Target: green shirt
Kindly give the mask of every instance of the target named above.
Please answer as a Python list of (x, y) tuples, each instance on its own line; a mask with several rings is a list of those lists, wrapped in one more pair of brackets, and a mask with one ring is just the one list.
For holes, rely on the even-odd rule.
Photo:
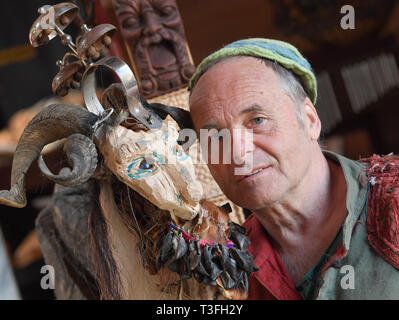
[[(365, 180), (362, 172), (365, 167), (359, 162), (351, 160), (329, 151), (322, 151), (327, 159), (337, 162), (342, 167), (347, 185), (346, 207), (347, 213), (343, 224), (332, 243), (316, 264), (299, 283), (296, 288), (304, 299), (399, 299), (399, 271), (386, 261), (368, 244), (366, 224), (369, 183)], [(324, 270), (328, 261), (334, 253), (341, 258)], [(362, 173), (363, 185), (358, 179)]]

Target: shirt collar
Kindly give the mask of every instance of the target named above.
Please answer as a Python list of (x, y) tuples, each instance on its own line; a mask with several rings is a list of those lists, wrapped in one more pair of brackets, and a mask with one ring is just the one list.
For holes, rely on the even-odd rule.
[[(343, 244), (345, 250), (349, 250), (350, 242), (353, 228), (366, 203), (368, 184), (365, 179), (365, 171), (364, 173), (365, 166), (359, 162), (351, 160), (345, 157), (330, 151), (323, 150), (323, 153), (327, 159), (337, 162), (342, 168), (347, 186), (346, 205), (347, 213), (343, 225)], [(363, 185), (360, 181), (364, 181)]]

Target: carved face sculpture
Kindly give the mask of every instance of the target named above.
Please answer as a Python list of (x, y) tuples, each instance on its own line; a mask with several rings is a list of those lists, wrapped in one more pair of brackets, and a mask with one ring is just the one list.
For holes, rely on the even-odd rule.
[(133, 57), (135, 66), (140, 78), (140, 85), (142, 93), (148, 98), (156, 96), (183, 87), (194, 72), (195, 68), (190, 62), (186, 45), (182, 23), (176, 4), (175, 0), (113, 0), (115, 5), (117, 18), (122, 32), (128, 43), (129, 49)]
[(172, 214), (184, 219), (192, 219), (200, 210), (199, 201), (202, 196), (202, 186), (195, 178), (194, 166), (191, 159), (177, 142), (178, 136), (178, 129), (175, 122), (168, 117), (160, 129), (148, 131), (134, 131), (121, 126), (110, 128), (105, 136), (100, 148), (106, 162), (106, 166), (123, 182), (139, 193), (160, 208), (167, 210)]

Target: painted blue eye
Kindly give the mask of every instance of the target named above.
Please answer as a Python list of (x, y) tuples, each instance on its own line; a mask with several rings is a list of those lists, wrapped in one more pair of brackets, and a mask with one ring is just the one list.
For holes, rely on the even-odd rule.
[(127, 169), (128, 176), (133, 179), (139, 179), (147, 177), (154, 174), (158, 168), (158, 165), (163, 165), (165, 164), (159, 162), (157, 158), (147, 158), (143, 156), (140, 156), (132, 161), (129, 165)]
[(147, 170), (152, 169), (154, 165), (150, 163), (148, 163), (145, 159), (141, 161), (139, 165), (139, 168), (143, 170)]

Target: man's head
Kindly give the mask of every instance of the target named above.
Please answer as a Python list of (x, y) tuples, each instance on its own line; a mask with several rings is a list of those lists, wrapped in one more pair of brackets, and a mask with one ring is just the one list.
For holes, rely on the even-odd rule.
[[(312, 102), (307, 95), (311, 95), (313, 102), (316, 97), (315, 86), (305, 86), (305, 91), (296, 77), (287, 70), (271, 62), (266, 62), (259, 57), (246, 56), (241, 54), (215, 59), (199, 70), (191, 81), (190, 109), (194, 125), (198, 135), (200, 129), (214, 128), (218, 130), (226, 129), (230, 132), (232, 144), (232, 157), (231, 164), (225, 164), (220, 160), (218, 164), (212, 164), (208, 160), (208, 165), (213, 176), (227, 197), (239, 205), (252, 210), (256, 210), (282, 200), (300, 186), (303, 177), (307, 175), (311, 167), (313, 154), (320, 151), (317, 141), (320, 133), (320, 122)], [(241, 162), (250, 159), (252, 162), (252, 169), (244, 175), (236, 175), (235, 170)], [(253, 130), (253, 141), (244, 141), (242, 131)], [(254, 175), (247, 176), (258, 169), (263, 169)]]

